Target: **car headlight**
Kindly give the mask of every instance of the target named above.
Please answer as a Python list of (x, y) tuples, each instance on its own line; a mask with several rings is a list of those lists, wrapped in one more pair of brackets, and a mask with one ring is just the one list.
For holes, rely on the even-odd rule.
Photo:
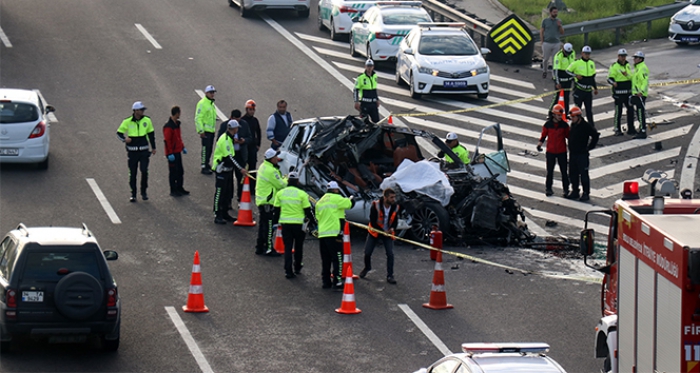
[(474, 76), (481, 74), (484, 74), (489, 72), (488, 66), (483, 66), (485, 67), (481, 67), (474, 70), (471, 70), (471, 75)]
[(418, 72), (423, 74), (434, 75), (432, 76), (437, 76), (438, 72), (438, 70), (430, 69), (432, 68), (420, 67), (419, 65), (418, 70)]
[(673, 18), (671, 20), (672, 25), (673, 24), (680, 24), (680, 22)]

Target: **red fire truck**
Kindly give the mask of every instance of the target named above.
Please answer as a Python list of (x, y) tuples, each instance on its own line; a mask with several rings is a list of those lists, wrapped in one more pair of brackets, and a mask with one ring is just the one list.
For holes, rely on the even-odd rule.
[(595, 357), (605, 358), (604, 372), (700, 372), (700, 199), (692, 200), (692, 191), (683, 191), (680, 198), (667, 197), (677, 194), (677, 184), (662, 172), (647, 170), (643, 179), (651, 184), (651, 197), (640, 199), (638, 182), (625, 182), (623, 198), (615, 202), (611, 210), (588, 211), (584, 229), (581, 233), (581, 253), (586, 257), (594, 254), (595, 232), (588, 228), (589, 215), (604, 214), (610, 218), (604, 266), (589, 266), (604, 273), (601, 297), (602, 318), (596, 328)]

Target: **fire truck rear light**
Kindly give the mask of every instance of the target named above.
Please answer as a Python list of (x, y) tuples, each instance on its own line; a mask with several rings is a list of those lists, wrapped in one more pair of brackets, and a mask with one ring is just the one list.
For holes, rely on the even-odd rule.
[(491, 353), (545, 353), (549, 351), (550, 346), (545, 343), (463, 343), (462, 348), (463, 352), (468, 354)]
[(639, 186), (638, 182), (634, 181), (626, 181), (623, 185), (623, 195), (622, 200), (640, 199), (639, 198)]

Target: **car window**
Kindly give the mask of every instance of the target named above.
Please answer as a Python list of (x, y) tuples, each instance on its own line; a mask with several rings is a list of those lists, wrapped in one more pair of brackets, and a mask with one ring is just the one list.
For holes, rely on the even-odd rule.
[(9, 279), (9, 276), (5, 276), (7, 269), (8, 264), (6, 253), (8, 252), (8, 248), (13, 245), (13, 241), (7, 236), (0, 244), (0, 274), (7, 279)]
[(22, 123), (35, 121), (39, 119), (39, 114), (35, 105), (24, 103), (4, 102), (0, 102), (0, 123)]
[(430, 373), (452, 373), (455, 368), (460, 364), (458, 360), (452, 359), (448, 359), (442, 362), (441, 362), (435, 366), (430, 370)]
[(463, 364), (454, 372), (457, 373), (471, 373), (471, 371)]
[[(81, 252), (55, 250), (51, 252), (28, 252), (22, 275), (23, 279), (51, 281), (58, 281), (68, 273), (79, 272), (85, 272), (97, 278), (101, 278), (96, 255), (94, 251), (86, 252)], [(59, 270), (67, 270), (67, 273), (59, 273)]]
[(419, 53), (422, 55), (434, 55), (457, 56), (465, 56), (476, 55), (478, 54), (478, 50), (472, 40), (463, 34), (454, 34), (450, 35), (425, 35), (420, 39), (419, 48)]
[(419, 34), (417, 33), (419, 32), (411, 31), (407, 36), (405, 40), (406, 40), (406, 43), (407, 47), (411, 48), (412, 46), (413, 41), (416, 37), (415, 35)]
[(10, 237), (6, 237), (6, 238), (2, 243), (2, 251), (4, 251), (3, 255), (0, 258), (0, 273), (5, 279), (9, 280), (11, 276), (15, 259), (17, 253), (16, 244)]
[(430, 18), (427, 14), (416, 12), (405, 12), (403, 13), (395, 13), (383, 14), (383, 23), (386, 25), (414, 25), (420, 22), (431, 22)]
[(365, 15), (365, 19), (367, 19), (368, 23), (371, 24), (375, 23), (375, 22), (377, 18), (377, 12), (372, 9), (368, 10), (366, 14)]

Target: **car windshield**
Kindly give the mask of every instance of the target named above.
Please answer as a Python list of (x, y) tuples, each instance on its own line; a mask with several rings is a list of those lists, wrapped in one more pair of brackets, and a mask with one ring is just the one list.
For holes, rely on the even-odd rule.
[(40, 117), (35, 105), (24, 103), (4, 102), (0, 102), (0, 123), (20, 123), (36, 121)]
[(383, 21), (385, 25), (415, 25), (420, 22), (431, 22), (430, 18), (427, 14), (417, 11), (412, 12), (395, 12), (387, 13), (383, 14)]
[(22, 276), (26, 279), (57, 281), (67, 274), (75, 272), (85, 272), (97, 278), (101, 278), (95, 252), (78, 252), (67, 250), (68, 251), (39, 252), (29, 252)]
[(449, 35), (423, 35), (420, 40), (419, 49), (419, 54), (431, 56), (437, 55), (454, 56), (469, 56), (478, 54), (478, 50), (475, 44), (466, 35), (460, 34), (453, 34)]
[(695, 0), (697, 1), (694, 1), (692, 5), (700, 5), (700, 0)]

